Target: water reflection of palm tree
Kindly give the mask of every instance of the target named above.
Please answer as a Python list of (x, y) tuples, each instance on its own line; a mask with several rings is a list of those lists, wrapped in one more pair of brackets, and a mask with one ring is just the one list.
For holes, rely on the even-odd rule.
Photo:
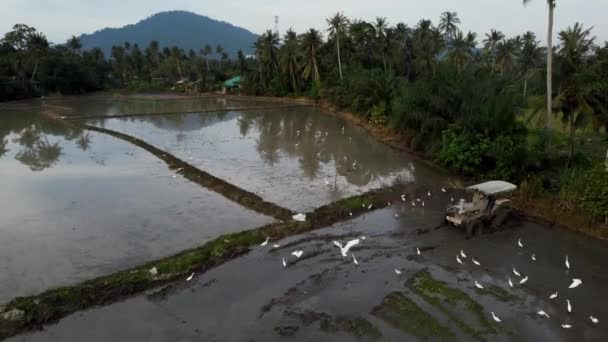
[(76, 142), (77, 146), (83, 151), (87, 151), (90, 146), (91, 140), (90, 136), (88, 133), (84, 133), (83, 132)]
[(25, 148), (16, 154), (15, 158), (25, 165), (29, 166), (32, 171), (41, 171), (50, 167), (57, 162), (61, 154), (62, 149), (59, 145), (59, 141), (53, 144), (49, 142), (46, 135), (34, 127), (23, 129), (20, 136), (14, 140)]

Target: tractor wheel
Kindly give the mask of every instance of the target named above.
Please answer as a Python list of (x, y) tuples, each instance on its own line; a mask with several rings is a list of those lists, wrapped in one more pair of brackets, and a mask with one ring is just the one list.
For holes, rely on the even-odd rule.
[(479, 220), (474, 220), (472, 221), (467, 223), (465, 228), (466, 230), (466, 238), (469, 239), (474, 236), (478, 236), (482, 234), (483, 234), (483, 229), (484, 223)]
[(491, 226), (492, 230), (497, 231), (503, 229), (510, 219), (514, 218), (514, 214), (512, 209), (510, 208), (504, 207), (506, 208), (498, 208), (494, 214), (492, 219), (491, 222)]

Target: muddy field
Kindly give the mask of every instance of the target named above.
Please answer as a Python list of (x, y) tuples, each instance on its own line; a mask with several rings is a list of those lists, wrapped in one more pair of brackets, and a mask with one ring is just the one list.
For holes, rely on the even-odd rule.
[[(491, 341), (608, 341), (606, 297), (608, 260), (606, 244), (521, 219), (504, 231), (467, 240), (456, 228), (438, 228), (446, 204), (465, 195), (454, 187), (458, 182), (411, 158), (374, 141), (362, 131), (314, 108), (245, 111), (90, 120), (86, 123), (136, 137), (181, 160), (265, 200), (295, 211), (306, 211), (364, 191), (399, 183), (382, 210), (361, 202), (366, 213), (315, 231), (277, 239), (271, 235), (268, 244), (248, 246), (249, 252), (207, 272), (195, 274), (102, 307), (77, 312), (40, 331), (15, 336), (9, 341), (276, 341), (351, 341), (468, 340)], [(105, 134), (91, 134), (90, 148), (76, 148), (78, 137), (45, 127), (33, 117), (0, 131), (9, 148), (0, 159), (1, 185), (13, 187), (11, 210), (4, 211), (0, 224), (1, 243), (3, 256), (16, 271), (1, 276), (11, 297), (24, 286), (28, 293), (59, 284), (73, 283), (129, 265), (168, 255), (229, 232), (254, 228), (273, 220), (232, 203), (216, 188), (211, 190), (189, 181), (147, 151)], [(57, 161), (36, 173), (16, 155), (28, 146), (22, 132), (33, 124), (51, 145), (58, 141), (63, 148)], [(345, 242), (356, 239), (360, 242), (343, 257), (333, 241)], [(63, 262), (70, 266), (52, 273), (45, 270)], [(584, 281), (578, 288), (568, 288), (575, 277)], [(73, 227), (91, 227), (79, 234)], [(300, 259), (291, 254), (295, 251), (303, 251)], [(567, 255), (571, 266), (568, 271), (564, 263)], [(542, 309), (549, 317), (538, 315)]]

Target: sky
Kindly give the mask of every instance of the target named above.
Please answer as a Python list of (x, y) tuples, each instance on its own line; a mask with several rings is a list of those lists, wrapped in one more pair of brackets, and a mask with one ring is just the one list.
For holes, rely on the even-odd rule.
[[(0, 0), (0, 38), (16, 23), (26, 23), (44, 33), (51, 42), (62, 43), (70, 36), (93, 32), (106, 27), (119, 27), (134, 23), (161, 11), (174, 10), (187, 10), (231, 23), (259, 34), (274, 26), (274, 15), (279, 16), (279, 29), (283, 33), (288, 27), (300, 32), (312, 27), (325, 31), (327, 17), (339, 11), (351, 18), (371, 20), (378, 16), (386, 17), (390, 23), (404, 22), (412, 27), (423, 17), (437, 22), (441, 13), (448, 10), (457, 12), (462, 22), (461, 29), (475, 31), (481, 36), (492, 28), (500, 30), (510, 36), (530, 30), (537, 33), (539, 40), (546, 42), (547, 5), (545, 0), (534, 0), (524, 8), (521, 0), (303, 0), (109, 0)], [(608, 8), (608, 0), (558, 0), (555, 15), (555, 32), (581, 21), (587, 27), (594, 26), (593, 33), (601, 44), (608, 39), (608, 23), (605, 19)]]

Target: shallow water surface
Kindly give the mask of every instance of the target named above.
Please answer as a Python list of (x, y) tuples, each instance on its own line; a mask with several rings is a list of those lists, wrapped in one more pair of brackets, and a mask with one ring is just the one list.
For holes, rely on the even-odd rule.
[(146, 152), (121, 140), (48, 121), (41, 120), (32, 113), (0, 113), (0, 204), (0, 301), (19, 295), (33, 294), (51, 287), (78, 282), (197, 246), (223, 233), (249, 229), (270, 222), (271, 219), (242, 208), (217, 194), (185, 180), (167, 168), (165, 164)]
[(297, 108), (242, 112), (234, 112), (119, 118), (89, 121), (89, 123), (137, 137), (197, 167), (240, 187), (258, 194), (266, 200), (299, 211), (306, 211), (348, 196), (391, 184), (397, 181), (427, 184), (448, 181), (435, 170), (378, 142), (361, 129), (346, 124), (337, 118), (314, 108)]

